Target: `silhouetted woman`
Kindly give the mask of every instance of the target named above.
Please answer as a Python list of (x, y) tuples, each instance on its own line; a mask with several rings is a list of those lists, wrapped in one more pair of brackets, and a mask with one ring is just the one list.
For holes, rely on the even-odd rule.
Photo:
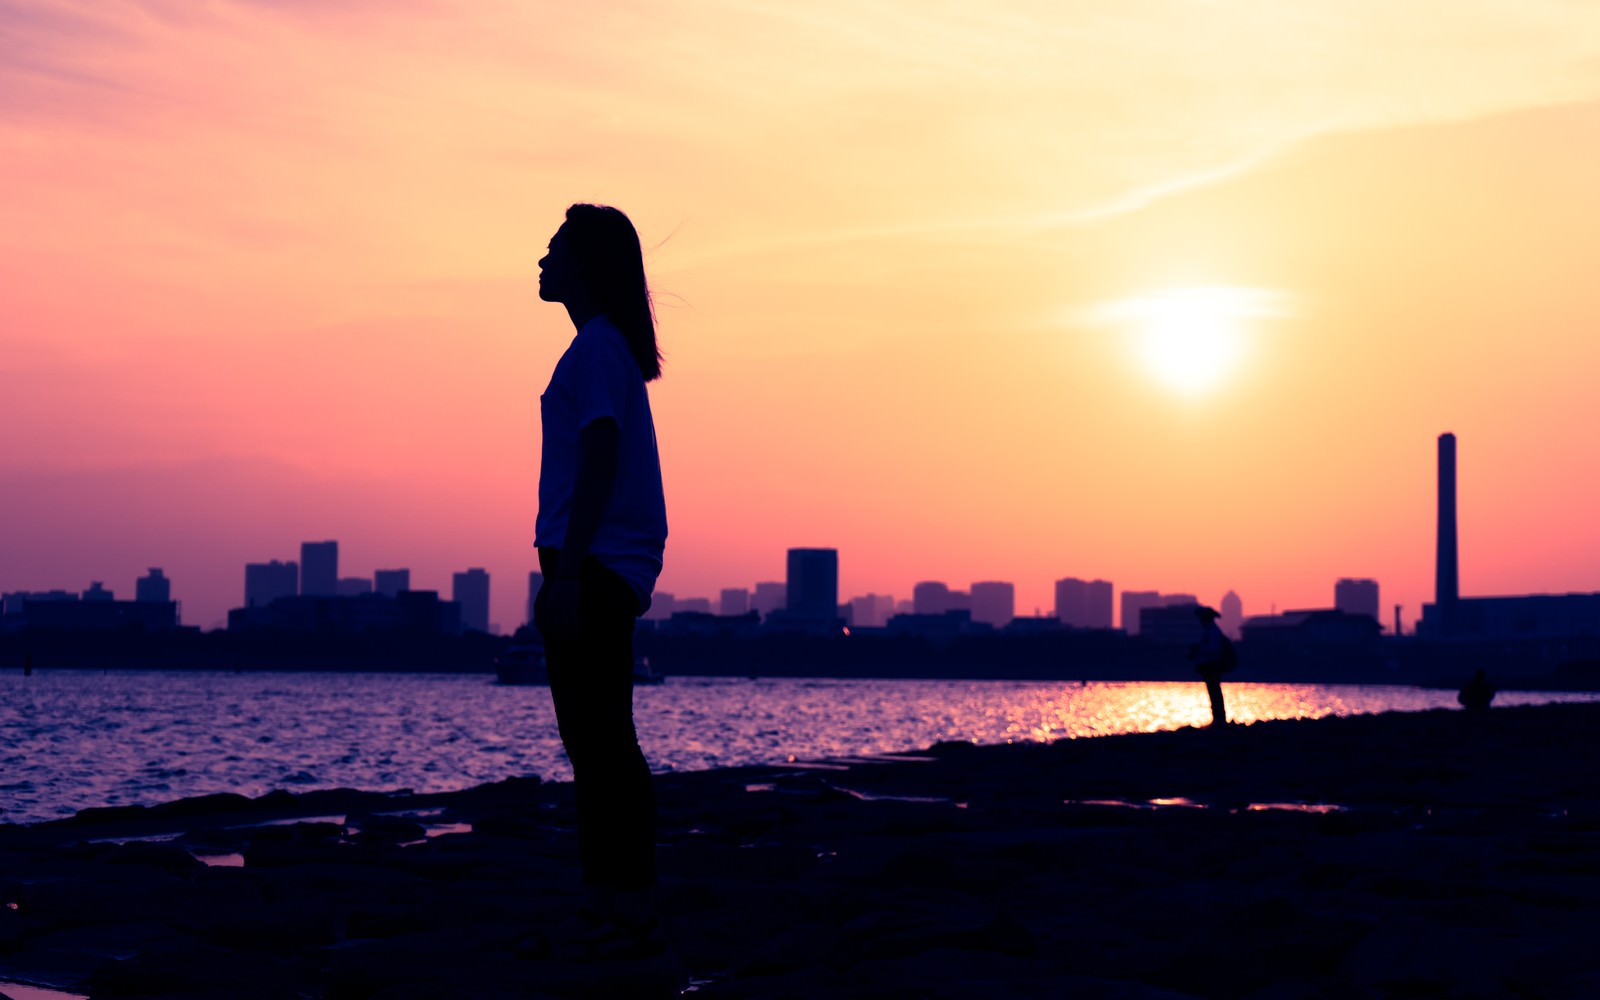
[(1202, 629), (1201, 641), (1190, 649), (1189, 654), (1205, 683), (1211, 707), (1213, 727), (1224, 727), (1227, 723), (1221, 680), (1222, 674), (1233, 670), (1236, 663), (1236, 656), (1232, 643), (1217, 625), (1218, 612), (1210, 607), (1200, 606), (1194, 610)]
[(651, 953), (661, 947), (660, 927), (650, 895), (654, 884), (655, 804), (651, 773), (637, 742), (632, 711), (634, 621), (647, 609), (661, 565), (667, 528), (658, 452), (646, 383), (660, 377), (660, 357), (639, 238), (629, 219), (614, 207), (572, 205), (540, 262), (540, 299), (564, 305), (577, 331), (541, 397), (542, 453), (535, 541), (544, 582), (535, 603), (535, 623), (542, 634), (559, 731), (574, 771), (585, 907), (556, 934), (552, 948), (563, 958), (621, 958)]

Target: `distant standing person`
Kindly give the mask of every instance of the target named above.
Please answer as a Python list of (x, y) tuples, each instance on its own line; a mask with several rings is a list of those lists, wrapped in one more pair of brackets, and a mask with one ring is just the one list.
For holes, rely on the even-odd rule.
[(1484, 711), (1488, 709), (1496, 693), (1496, 689), (1489, 681), (1483, 669), (1478, 669), (1470, 679), (1463, 685), (1458, 694), (1458, 701), (1468, 711)]
[(541, 397), (542, 447), (535, 543), (545, 582), (535, 601), (534, 622), (544, 638), (550, 686), (560, 734), (574, 772), (585, 905), (547, 941), (558, 958), (639, 958), (659, 951), (664, 943), (654, 903), (656, 812), (652, 775), (637, 740), (633, 717), (633, 639), (636, 619), (647, 610), (662, 563), (667, 527), (661, 472), (647, 384), (661, 375), (661, 360), (639, 238), (630, 220), (616, 208), (575, 203), (540, 259), (539, 298), (565, 306), (576, 332)]
[(1234, 670), (1237, 658), (1231, 640), (1222, 632), (1217, 624), (1219, 613), (1210, 607), (1200, 606), (1195, 613), (1201, 624), (1202, 632), (1200, 643), (1190, 647), (1189, 654), (1205, 683), (1212, 712), (1212, 726), (1226, 726), (1226, 716), (1221, 681), (1222, 674)]

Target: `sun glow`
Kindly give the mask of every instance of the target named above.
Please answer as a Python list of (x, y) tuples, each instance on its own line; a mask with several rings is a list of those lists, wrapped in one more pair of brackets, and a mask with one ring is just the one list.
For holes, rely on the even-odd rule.
[(1184, 396), (1197, 397), (1216, 391), (1247, 361), (1254, 321), (1286, 313), (1285, 295), (1265, 289), (1224, 286), (1204, 286), (1163, 290), (1107, 304), (1096, 310), (1096, 317), (1126, 331), (1131, 349), (1141, 369), (1162, 386)]

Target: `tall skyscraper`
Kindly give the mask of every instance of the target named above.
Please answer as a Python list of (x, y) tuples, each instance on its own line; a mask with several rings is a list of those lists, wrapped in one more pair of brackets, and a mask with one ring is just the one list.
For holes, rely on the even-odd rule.
[(1379, 586), (1376, 580), (1344, 578), (1337, 581), (1335, 587), (1335, 608), (1348, 614), (1358, 614), (1370, 616), (1381, 623)]
[(1099, 629), (1109, 629), (1113, 627), (1114, 594), (1112, 582), (1096, 579), (1087, 584), (1086, 606), (1087, 616), (1085, 627)]
[(1063, 578), (1055, 582), (1055, 615), (1061, 623), (1074, 627), (1083, 627), (1087, 617), (1087, 583), (1079, 578)]
[(954, 608), (949, 587), (941, 581), (923, 581), (914, 585), (912, 601), (914, 613), (920, 615), (941, 615)]
[(1066, 578), (1057, 581), (1055, 586), (1056, 618), (1064, 624), (1078, 628), (1108, 629), (1112, 627), (1114, 602), (1113, 585), (1108, 581), (1102, 580), (1086, 581), (1076, 578)]
[(461, 608), (461, 623), (463, 630), (489, 632), (489, 595), (490, 583), (489, 574), (483, 568), (471, 568), (466, 571), (453, 574), (452, 599)]
[(301, 546), (301, 594), (308, 596), (334, 596), (337, 592), (338, 568), (338, 542), (330, 540), (321, 542), (303, 542)]
[(1014, 585), (1009, 582), (987, 581), (973, 583), (970, 588), (971, 620), (988, 624), (998, 628), (1008, 625), (1015, 615), (1015, 600)]
[(164, 603), (171, 601), (170, 580), (164, 576), (163, 570), (159, 568), (150, 568), (147, 575), (136, 580), (135, 601), (142, 603)]
[(528, 592), (526, 612), (526, 623), (530, 625), (534, 624), (534, 614), (535, 604), (544, 579), (540, 571), (535, 570), (529, 573), (528, 582)]
[(838, 551), (830, 548), (794, 548), (787, 551), (786, 610), (792, 615), (831, 621), (838, 617)]
[(1140, 628), (1140, 613), (1143, 608), (1163, 606), (1162, 594), (1155, 591), (1124, 591), (1121, 598), (1120, 618), (1122, 629), (1130, 635), (1138, 635)]
[(292, 561), (286, 563), (273, 560), (266, 564), (257, 563), (247, 564), (245, 568), (245, 608), (264, 607), (280, 597), (292, 597), (298, 593), (299, 573), (298, 564)]
[(410, 589), (410, 569), (380, 569), (374, 571), (374, 592), (380, 595), (388, 597), (397, 597), (399, 593)]
[(719, 614), (726, 616), (736, 616), (746, 614), (750, 607), (749, 590), (742, 588), (725, 588), (721, 590), (719, 602)]

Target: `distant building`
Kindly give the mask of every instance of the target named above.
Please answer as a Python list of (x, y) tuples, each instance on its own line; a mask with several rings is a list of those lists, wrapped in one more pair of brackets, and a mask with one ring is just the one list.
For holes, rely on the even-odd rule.
[(356, 596), (373, 593), (373, 582), (366, 578), (343, 578), (337, 581), (337, 596)]
[(1054, 589), (1055, 611), (1057, 619), (1063, 624), (1075, 627), (1082, 627), (1082, 623), (1087, 617), (1087, 600), (1086, 581), (1076, 578), (1064, 578), (1056, 581)]
[(1357, 669), (1380, 643), (1381, 624), (1366, 614), (1351, 614), (1335, 609), (1287, 610), (1280, 614), (1248, 617), (1241, 626), (1242, 641), (1260, 661), (1279, 664), (1292, 663), (1314, 656), (1338, 668)]
[(1600, 593), (1575, 593), (1560, 595), (1535, 595), (1500, 597), (1454, 598), (1450, 621), (1444, 621), (1437, 603), (1424, 604), (1415, 634), (1424, 639), (1489, 639), (1494, 640), (1571, 638), (1600, 636)]
[(1113, 626), (1113, 587), (1109, 581), (1102, 580), (1086, 581), (1076, 578), (1064, 578), (1055, 583), (1056, 618), (1063, 624), (1078, 628), (1108, 629)]
[(1348, 614), (1365, 614), (1381, 622), (1379, 588), (1377, 580), (1345, 578), (1337, 580), (1335, 587), (1335, 608)]
[(1195, 644), (1201, 641), (1203, 628), (1195, 610), (1200, 606), (1196, 601), (1142, 607), (1139, 612), (1139, 635), (1147, 640), (1177, 644)]
[(1087, 583), (1087, 620), (1084, 627), (1096, 629), (1111, 629), (1113, 625), (1113, 617), (1114, 603), (1112, 582), (1097, 579)]
[(1032, 634), (1058, 632), (1064, 625), (1056, 615), (1036, 615), (1034, 616), (1017, 616), (1005, 627), (1004, 631), (1013, 634)]
[(1219, 610), (1219, 628), (1231, 638), (1236, 639), (1241, 637), (1241, 628), (1244, 620), (1241, 598), (1234, 591), (1229, 590), (1220, 601)]
[(120, 601), (98, 581), (80, 595), (60, 590), (45, 592), (17, 592), (5, 594), (0, 604), (0, 618), (6, 631), (37, 629), (65, 631), (92, 631), (138, 629), (149, 631), (169, 631), (178, 627), (176, 602), (150, 600)]
[(954, 608), (950, 590), (945, 583), (938, 581), (923, 581), (914, 585), (912, 598), (913, 614), (920, 616), (931, 616), (942, 615)]
[(676, 610), (676, 598), (673, 593), (657, 590), (651, 595), (651, 605), (642, 617), (647, 620), (667, 620)]
[(530, 572), (528, 578), (528, 590), (526, 614), (526, 623), (530, 625), (534, 624), (534, 612), (536, 601), (544, 580), (542, 573), (536, 570)]
[(753, 638), (760, 633), (760, 617), (752, 610), (740, 615), (724, 616), (678, 611), (668, 618), (652, 626), (656, 634), (666, 636), (700, 636), (730, 638)]
[(301, 594), (307, 596), (334, 596), (337, 592), (338, 568), (338, 542), (330, 540), (321, 542), (303, 542), (301, 546)]
[(776, 611), (784, 609), (787, 604), (787, 586), (780, 582), (758, 582), (755, 586), (750, 606), (764, 618)]
[(1120, 615), (1121, 627), (1130, 635), (1140, 634), (1141, 620), (1141, 613), (1144, 609), (1163, 606), (1161, 593), (1154, 591), (1124, 591), (1121, 597)]
[(21, 624), (28, 628), (53, 629), (67, 631), (119, 630), (132, 628), (150, 631), (168, 631), (177, 628), (176, 604), (170, 601), (160, 602), (119, 601), (111, 597), (60, 600), (51, 598), (40, 600), (31, 595), (22, 602)]
[(489, 632), (489, 606), (490, 580), (488, 572), (481, 568), (471, 568), (465, 571), (453, 574), (452, 600), (460, 606), (462, 630)]
[(46, 592), (34, 592), (20, 591), (7, 593), (0, 597), (0, 606), (7, 617), (15, 616), (20, 620), (25, 604), (29, 602), (57, 601), (74, 602), (79, 600), (79, 595), (63, 590), (54, 590)]
[(171, 592), (170, 581), (160, 568), (150, 568), (146, 576), (138, 578), (135, 585), (135, 600), (144, 603), (163, 603), (171, 600)]
[(851, 623), (853, 627), (870, 628), (883, 628), (888, 620), (895, 612), (895, 603), (893, 597), (889, 595), (867, 594), (853, 599), (849, 602)]
[(1015, 586), (1009, 582), (986, 581), (972, 583), (970, 590), (970, 612), (973, 621), (988, 624), (996, 628), (1005, 627), (1015, 616)]
[(839, 564), (837, 550), (830, 548), (795, 548), (787, 550), (786, 611), (791, 615), (830, 621), (837, 617)]
[(969, 610), (950, 610), (940, 614), (897, 614), (889, 618), (885, 628), (892, 635), (910, 634), (937, 640), (946, 640), (976, 632), (992, 633), (994, 629), (990, 625), (973, 622)]
[(707, 615), (712, 615), (712, 606), (710, 598), (694, 597), (692, 598), (682, 598), (677, 600), (675, 605), (674, 614), (680, 614), (689, 613)]
[(6, 593), (0, 597), (0, 624), (7, 631), (25, 628), (28, 623), (26, 608), (33, 602), (79, 602), (79, 595), (62, 590), (54, 590), (46, 592), (36, 592), (20, 591)]
[(725, 588), (721, 590), (719, 597), (719, 613), (724, 616), (740, 616), (746, 614), (750, 609), (750, 595), (748, 589), (742, 588)]
[(378, 595), (390, 597), (397, 597), (401, 591), (411, 590), (410, 569), (379, 569), (374, 571), (373, 590)]
[(298, 593), (298, 583), (299, 579), (298, 564), (292, 561), (285, 563), (274, 560), (268, 563), (252, 563), (245, 566), (245, 597), (244, 606), (248, 608), (263, 607), (280, 598), (294, 596)]
[(331, 635), (357, 635), (365, 633), (396, 633), (430, 637), (460, 634), (462, 630), (461, 608), (458, 603), (440, 600), (437, 592), (407, 590), (394, 599), (371, 593), (355, 597), (311, 597), (292, 595), (273, 602), (270, 606), (238, 608), (228, 612), (228, 631), (277, 630), (286, 632)]

